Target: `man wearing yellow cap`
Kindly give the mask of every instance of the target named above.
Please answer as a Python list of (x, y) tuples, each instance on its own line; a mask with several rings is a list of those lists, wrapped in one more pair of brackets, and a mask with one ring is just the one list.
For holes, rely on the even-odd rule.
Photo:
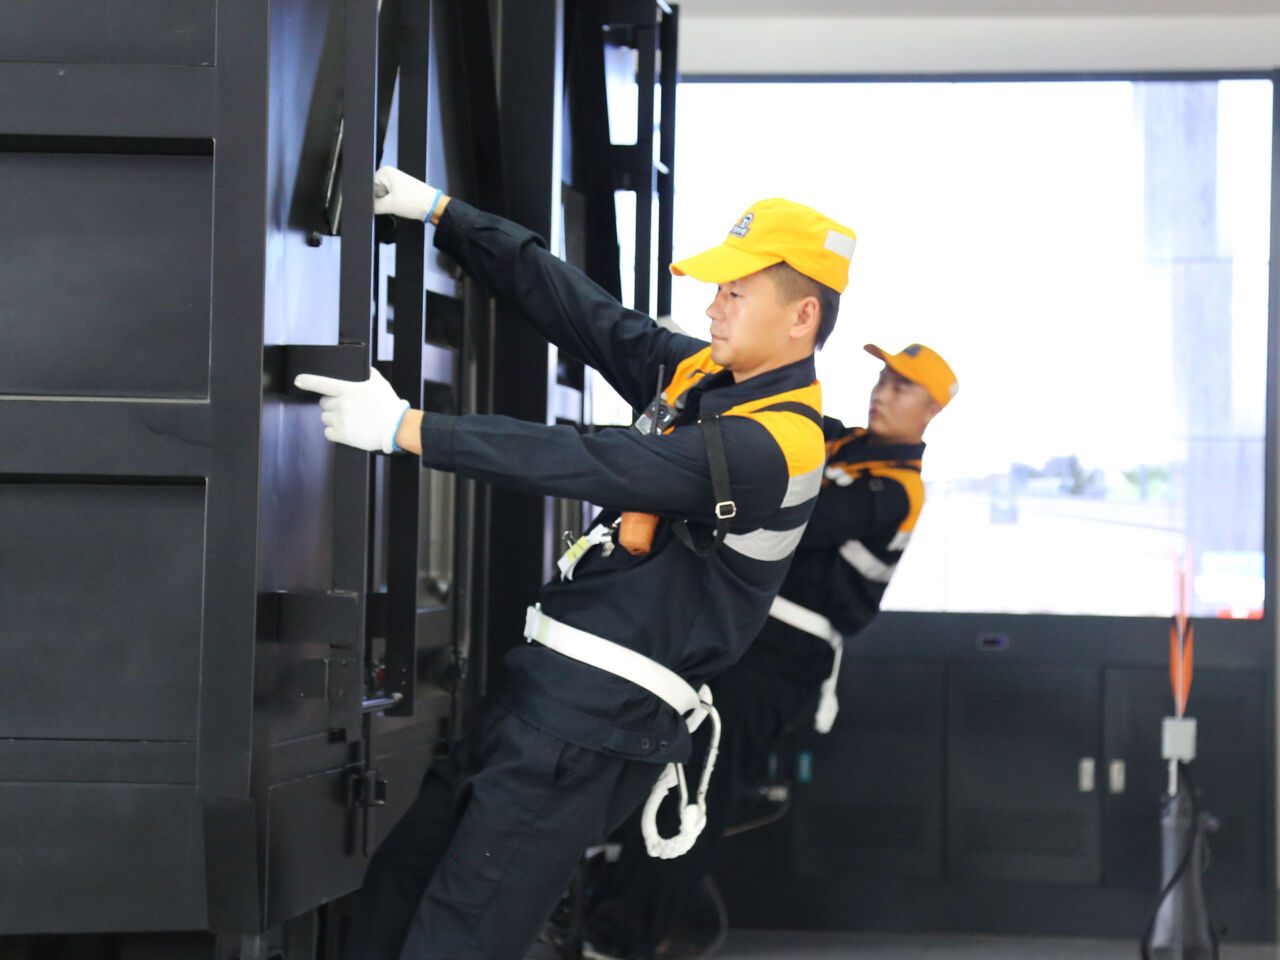
[[(514, 223), (482, 212), (393, 168), (381, 169), (374, 185), (376, 211), (435, 223), (434, 243), (550, 340), (598, 369), (641, 415), (635, 426), (581, 435), (574, 429), (495, 416), (448, 416), (411, 410), (376, 373), (363, 383), (302, 375), (297, 385), (321, 394), (326, 438), (375, 452), (411, 451), (428, 466), (529, 492), (579, 499), (604, 507), (587, 534), (567, 552), (526, 619), (526, 643), (506, 656), (507, 690), (485, 704), (472, 733), (429, 771), (418, 797), (370, 861), (345, 960), (519, 959), (565, 886), (586, 846), (602, 839), (649, 796), (654, 807), (671, 786), (679, 786), (681, 830), (673, 837), (649, 833), (650, 851), (668, 857), (691, 845), (706, 815), (702, 790), (686, 787), (680, 762), (691, 752), (690, 727), (719, 725), (705, 682), (735, 662), (764, 622), (820, 489), (825, 451), (813, 352), (830, 331), (853, 253), (853, 231), (809, 208), (784, 200), (762, 200), (733, 225), (724, 244), (672, 268), (716, 285), (709, 343), (668, 331), (623, 305), (546, 250), (540, 238)], [(622, 539), (623, 514), (657, 516), (646, 534)]]
[(870, 398), (868, 428), (849, 428), (829, 417), (824, 426), (829, 457), (818, 501), (764, 628), (740, 661), (710, 684), (723, 724), (720, 761), (708, 792), (706, 827), (686, 857), (667, 862), (649, 859), (633, 823), (621, 833), (622, 855), (596, 893), (587, 920), (587, 941), (582, 955), (590, 960), (649, 960), (676, 925), (710, 869), (720, 841), (763, 776), (769, 753), (778, 737), (811, 722), (821, 734), (830, 730), (838, 709), (835, 692), (843, 640), (861, 631), (877, 615), (883, 593), (912, 534), (925, 497), (920, 475), (924, 428), (958, 391), (957, 379), (945, 361), (929, 347), (914, 343), (895, 355), (869, 344), (866, 350), (886, 363)]

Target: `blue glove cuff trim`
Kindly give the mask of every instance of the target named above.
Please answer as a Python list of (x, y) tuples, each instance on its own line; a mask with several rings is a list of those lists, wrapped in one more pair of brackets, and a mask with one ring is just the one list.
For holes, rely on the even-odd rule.
[(401, 413), (392, 436), (392, 452), (403, 452), (403, 448), (398, 445), (395, 438), (397, 437), (405, 416), (410, 408), (410, 404), (407, 403)]
[(430, 224), (432, 215), (435, 211), (437, 205), (443, 193), (443, 189), (437, 189), (432, 201), (428, 209), (426, 220)]

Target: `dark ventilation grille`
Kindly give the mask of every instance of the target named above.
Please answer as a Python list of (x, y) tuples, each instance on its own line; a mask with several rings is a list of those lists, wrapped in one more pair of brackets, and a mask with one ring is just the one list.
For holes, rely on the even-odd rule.
[(999, 810), (969, 810), (964, 812), (962, 850), (969, 854), (992, 854), (1068, 858), (1089, 856), (1086, 819), (1080, 814)]
[(801, 843), (818, 847), (920, 847), (927, 811), (919, 807), (887, 805), (847, 805), (821, 804), (807, 810), (805, 820), (798, 830)]

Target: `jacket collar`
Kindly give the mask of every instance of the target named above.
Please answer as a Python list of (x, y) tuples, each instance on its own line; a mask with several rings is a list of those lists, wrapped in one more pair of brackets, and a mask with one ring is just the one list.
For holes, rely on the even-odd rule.
[(737, 405), (806, 387), (816, 380), (815, 358), (811, 355), (796, 362), (765, 372), (740, 383), (734, 381), (730, 371), (722, 371), (706, 379), (695, 388), (703, 393), (701, 404), (701, 414), (718, 415)]
[(848, 463), (896, 461), (922, 461), (926, 445), (922, 442), (918, 444), (871, 444), (871, 434), (863, 428), (856, 428), (856, 435), (831, 457), (833, 461)]

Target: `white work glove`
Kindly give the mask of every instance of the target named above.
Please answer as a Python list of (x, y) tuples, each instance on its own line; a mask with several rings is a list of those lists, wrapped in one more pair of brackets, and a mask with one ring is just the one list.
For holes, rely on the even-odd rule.
[(376, 171), (374, 181), (374, 214), (387, 214), (425, 222), (442, 194), (439, 190), (392, 166), (383, 166)]
[(372, 368), (367, 381), (348, 381), (310, 374), (300, 374), (294, 379), (295, 386), (302, 390), (322, 394), (319, 404), (323, 412), (321, 418), (326, 439), (370, 451), (380, 451), (389, 454), (400, 448), (395, 445), (395, 437), (405, 413), (409, 408), (409, 402), (400, 398), (376, 368)]

